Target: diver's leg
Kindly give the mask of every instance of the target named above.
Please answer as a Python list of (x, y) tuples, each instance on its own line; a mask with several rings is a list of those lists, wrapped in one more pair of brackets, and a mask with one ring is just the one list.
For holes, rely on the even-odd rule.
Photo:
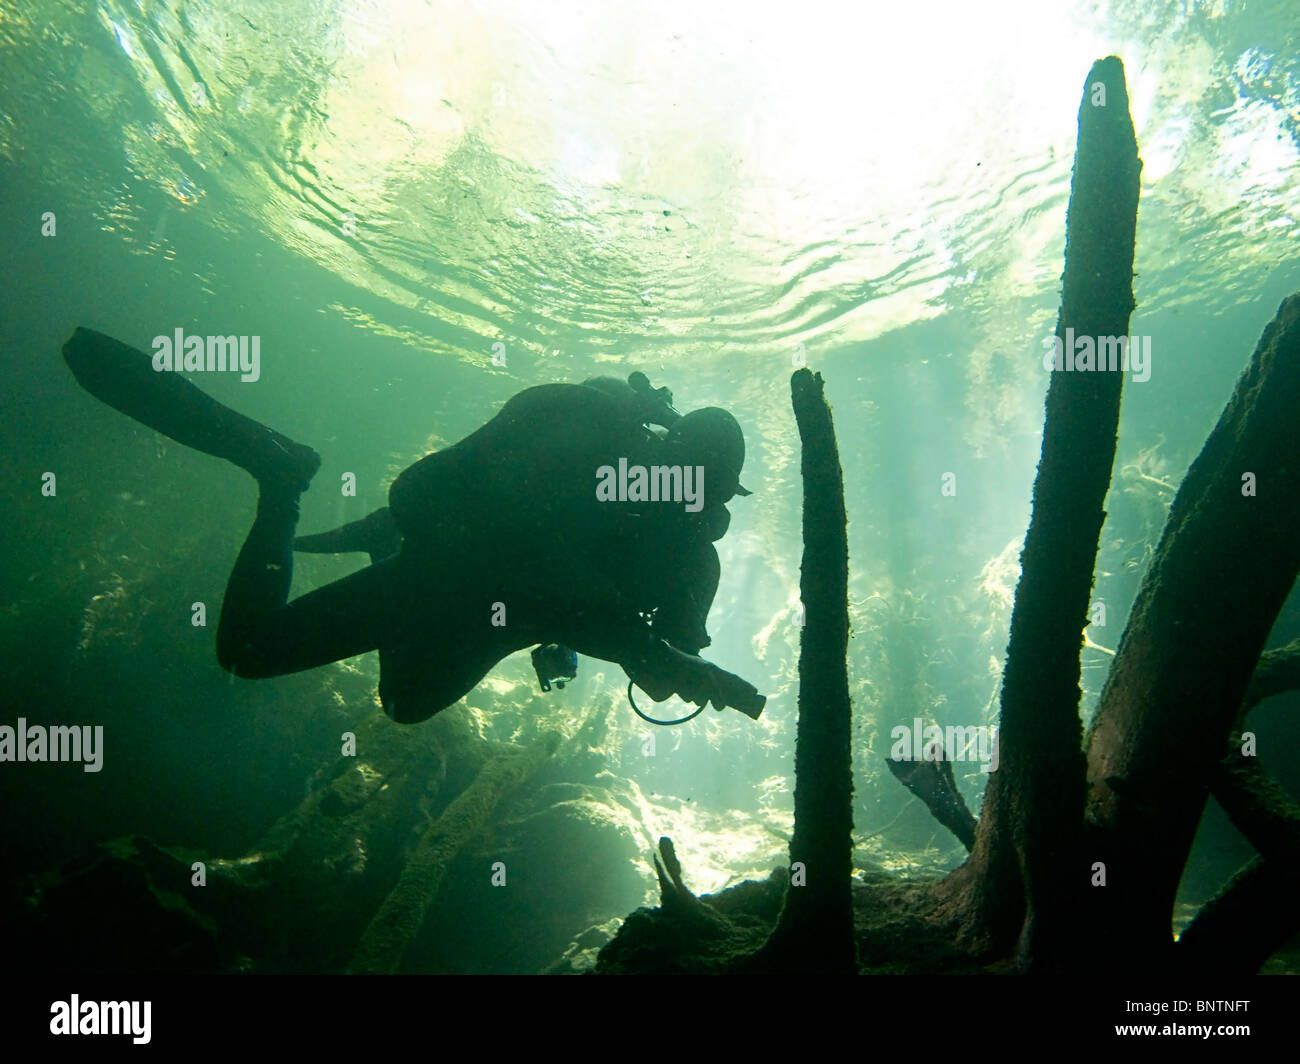
[(219, 653), (223, 666), (243, 677), (264, 677), (302, 670), (378, 648), (380, 659), (379, 697), (387, 714), (398, 723), (422, 722), (466, 696), (498, 661), (529, 642), (492, 628), (471, 634), (466, 625), (468, 611), (452, 577), (400, 553), (287, 604), (294, 526), (297, 514), (296, 498), (277, 498), (264, 491), (256, 521), (231, 577), (218, 631)]
[(401, 534), (388, 508), (384, 507), (364, 518), (328, 532), (297, 537), (293, 545), (295, 551), (306, 553), (334, 553), (365, 552), (369, 554), (372, 563), (376, 563), (397, 553), (401, 545)]
[(224, 668), (244, 678), (262, 678), (300, 671), (377, 649), (387, 638), (402, 581), (395, 558), (363, 570), (288, 602), (293, 560), (293, 536), (298, 517), (297, 493), (262, 489), (257, 516), (228, 580), (218, 628), (218, 659)]
[(389, 570), (373, 567), (288, 603), (299, 496), (321, 464), (316, 452), (225, 406), (176, 373), (155, 371), (148, 355), (92, 330), (78, 328), (63, 349), (64, 358), (81, 385), (94, 396), (138, 421), (187, 446), (237, 464), (256, 478), (260, 489), (257, 516), (229, 579), (218, 628), (218, 659), (224, 667), (240, 676), (263, 677), (295, 672), (375, 649), (381, 640), (385, 602), (389, 589)]

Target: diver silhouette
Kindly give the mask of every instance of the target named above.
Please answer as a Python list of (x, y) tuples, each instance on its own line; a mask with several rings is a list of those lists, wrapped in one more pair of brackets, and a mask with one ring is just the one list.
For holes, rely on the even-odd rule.
[[(320, 465), (318, 453), (223, 405), (176, 373), (155, 371), (151, 357), (101, 333), (78, 327), (62, 352), (77, 381), (96, 398), (181, 444), (235, 463), (259, 482), (257, 514), (228, 580), (217, 632), (218, 661), (239, 677), (262, 678), (293, 673), (378, 649), (380, 657), (380, 699), (390, 718), (403, 723), (423, 721), (463, 697), (505, 656), (531, 646), (554, 644), (619, 665), (656, 702), (675, 694), (698, 706), (732, 707), (756, 719), (766, 702), (753, 685), (697, 656), (711, 641), (704, 625), (721, 575), (715, 547), (731, 521), (725, 503), (748, 492), (738, 482), (745, 451), (742, 432), (730, 413), (715, 407), (678, 415), (666, 388), (652, 389), (643, 374), (527, 388), (510, 399), (492, 419), (460, 442), (415, 462), (390, 487), (389, 506), (337, 530), (295, 539), (300, 499)], [(367, 552), (370, 566), (290, 601), (294, 549), (314, 553)]]

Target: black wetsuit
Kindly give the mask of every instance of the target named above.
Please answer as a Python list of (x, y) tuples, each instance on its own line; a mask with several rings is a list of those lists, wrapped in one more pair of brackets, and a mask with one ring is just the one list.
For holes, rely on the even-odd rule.
[[(217, 634), (218, 659), (227, 670), (248, 678), (289, 674), (378, 649), (381, 663), (380, 695), (388, 713), (399, 721), (423, 720), (464, 696), (503, 656), (536, 643), (553, 642), (625, 666), (656, 699), (675, 690), (686, 698), (730, 704), (755, 717), (765, 702), (751, 685), (692, 656), (710, 642), (704, 624), (718, 584), (719, 564), (713, 545), (729, 524), (726, 485), (705, 484), (703, 509), (693, 514), (680, 502), (600, 502), (595, 489), (600, 466), (673, 464), (665, 443), (645, 426), (676, 420), (667, 389), (652, 390), (643, 375), (526, 389), (508, 401), (496, 417), (463, 441), (414, 464), (392, 485), (389, 509), (332, 533), (309, 537), (301, 549), (368, 550), (374, 565), (289, 602), (299, 496), (320, 466), (316, 452), (219, 403), (183, 377), (158, 370), (150, 356), (95, 330), (79, 327), (63, 347), (63, 357), (80, 384), (93, 396), (184, 445), (231, 462), (250, 472), (260, 486), (257, 516), (228, 581)], [(346, 544), (352, 531), (363, 532), (360, 543)]]
[(597, 469), (627, 459), (629, 465), (665, 464), (664, 444), (642, 424), (634, 405), (592, 386), (554, 384), (527, 389), (510, 399), (495, 417), (467, 438), (412, 465), (391, 485), (389, 512), (402, 541), (398, 553), (342, 580), (288, 603), (297, 494), (263, 489), (256, 521), (231, 575), (217, 637), (222, 665), (242, 676), (278, 676), (378, 648), (381, 662), (380, 695), (386, 710), (397, 721), (421, 721), (465, 696), (503, 656), (538, 643), (559, 642), (583, 654), (626, 665), (639, 660), (657, 637), (692, 655), (710, 643), (705, 622), (718, 585), (719, 563), (713, 543), (726, 529), (730, 515), (717, 503), (691, 514), (682, 502), (605, 502), (597, 500)]

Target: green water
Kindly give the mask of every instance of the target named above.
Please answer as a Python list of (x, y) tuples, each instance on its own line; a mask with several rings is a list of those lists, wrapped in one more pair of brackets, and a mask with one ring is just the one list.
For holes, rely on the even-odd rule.
[[(588, 658), (567, 690), (540, 697), (525, 653), (506, 660), (455, 709), (483, 739), (529, 743), (549, 729), (573, 736), (593, 712), (608, 720), (573, 785), (607, 774), (640, 796), (618, 823), (632, 853), (671, 833), (698, 892), (763, 874), (783, 860), (791, 819), (801, 537), (798, 447), (787, 380), (804, 363), (824, 374), (837, 425), (848, 512), (858, 855), (898, 873), (955, 868), (964, 852), (883, 769), (891, 728), (918, 718), (962, 726), (992, 724), (1042, 422), (1042, 343), (1055, 326), (1079, 91), (1091, 61), (1109, 53), (1124, 59), (1143, 168), (1132, 333), (1154, 338), (1150, 381), (1126, 384), (1120, 445), (1094, 597), (1108, 608), (1083, 655), (1084, 711), (1090, 713), (1171, 497), (1280, 299), (1300, 288), (1295, 246), (1300, 209), (1300, 14), (1291, 3), (1017, 3), (1000, 14), (938, 0), (851, 12), (840, 5), (415, 3), (7, 3), (0, 15), (0, 215), (6, 243), (0, 435), (5, 474), (0, 642), (6, 667), (4, 718), (104, 725), (104, 770), (90, 775), (68, 765), (0, 765), (9, 914), (34, 874), (121, 834), (236, 857), (339, 766), (339, 736), (376, 712), (374, 655), (276, 681), (234, 682), (216, 665), (211, 628), (189, 623), (196, 600), (215, 608), (254, 510), (255, 487), (242, 472), (173, 444), (94, 402), (76, 387), (57, 351), (79, 323), (143, 348), (171, 331), (261, 337), (260, 380), (201, 379), (210, 394), (320, 450), (325, 464), (302, 504), (302, 531), (322, 531), (383, 506), (392, 477), (423, 454), (463, 438), (525, 386), (640, 370), (673, 389), (679, 409), (725, 405), (746, 431), (748, 499), (734, 500), (706, 656), (770, 696), (760, 722), (726, 711), (653, 736), (624, 703), (622, 670)], [(1184, 888), (1197, 899), (1212, 893), (1250, 852), (1212, 807)], [(1281, 701), (1256, 715), (1264, 762), (1294, 789), (1300, 777), (1280, 752), (1297, 736)], [(618, 906), (557, 916), (570, 936), (655, 896), (649, 867), (638, 863)], [(352, 572), (356, 560), (306, 557), (295, 568), (295, 594)], [(433, 970), (511, 970), (511, 961), (453, 952), (431, 958)], [(956, 774), (973, 811), (988, 777), (970, 762)], [(582, 559), (557, 559), (556, 580), (582, 580)], [(1300, 619), (1288, 605), (1272, 641), (1295, 637)]]

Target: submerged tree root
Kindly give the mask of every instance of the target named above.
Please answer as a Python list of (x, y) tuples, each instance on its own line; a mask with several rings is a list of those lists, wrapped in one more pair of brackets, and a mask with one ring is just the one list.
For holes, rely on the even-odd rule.
[[(628, 917), (614, 939), (601, 950), (594, 974), (752, 974), (771, 970), (755, 962), (759, 949), (775, 929), (790, 878), (788, 868), (777, 868), (765, 881), (748, 881), (714, 895), (706, 895), (694, 900), (708, 915), (703, 923), (698, 909), (692, 912), (675, 905), (639, 909)], [(887, 874), (874, 874), (850, 881), (853, 925), (852, 940), (858, 960), (854, 970), (861, 974), (971, 974), (1003, 971), (999, 964), (984, 965), (954, 945), (950, 937), (933, 927), (926, 917), (937, 876), (901, 881)]]
[(500, 755), (489, 762), (471, 785), (428, 827), (410, 856), (398, 880), (363, 934), (348, 971), (360, 974), (389, 974), (397, 971), (404, 954), (421, 927), (449, 866), (466, 842), (480, 831), (501, 799), (537, 769), (556, 750), (559, 740), (553, 737), (534, 746)]

